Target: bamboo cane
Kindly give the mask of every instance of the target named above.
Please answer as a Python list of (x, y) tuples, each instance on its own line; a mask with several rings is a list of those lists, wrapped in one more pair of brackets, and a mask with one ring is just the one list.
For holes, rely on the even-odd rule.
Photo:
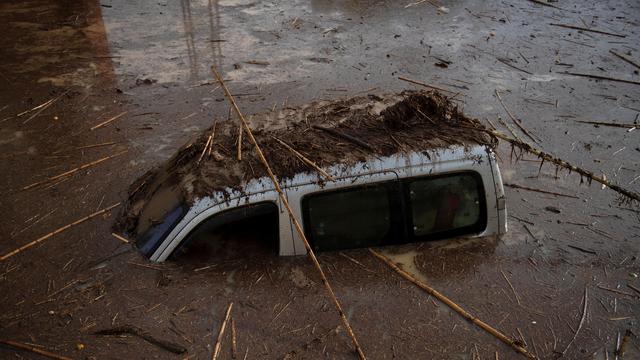
[(319, 273), (327, 291), (336, 308), (343, 323), (354, 345), (356, 351), (361, 360), (367, 360), (351, 326), (334, 292), (325, 275), (319, 262), (316, 257), (314, 252), (310, 246), (308, 241), (300, 224), (296, 218), (291, 208), (285, 195), (272, 171), (270, 166), (254, 136), (247, 122), (234, 99), (216, 68), (212, 65), (211, 69), (224, 91), (225, 95), (232, 105), (246, 133), (254, 147), (257, 154), (265, 168), (275, 188), (295, 227), (298, 234), (302, 240), (308, 254)]
[(455, 303), (447, 297), (431, 287), (400, 268), (392, 261), (383, 255), (371, 249), (369, 250), (372, 254), (390, 267), (405, 279), (413, 283), (448, 306), (468, 320), (511, 347), (516, 351), (530, 359), (538, 359), (535, 355), (520, 345), (513, 339), (507, 336), (471, 314)]
[(568, 169), (588, 178), (608, 187), (613, 190), (634, 200), (640, 201), (640, 194), (630, 190), (621, 187), (587, 170), (580, 168), (569, 163), (552, 155), (535, 148), (529, 144), (520, 140), (514, 139), (500, 132), (486, 129), (476, 129), (489, 133), (518, 147), (539, 157), (544, 161), (547, 161), (561, 167)]
[(0, 261), (3, 261), (10, 257), (15, 255), (29, 248), (50, 238), (55, 235), (64, 231), (74, 226), (107, 212), (112, 209), (120, 205), (120, 202), (119, 202), (108, 207), (93, 213), (80, 219), (73, 222), (55, 230), (37, 239), (14, 250), (0, 257)]
[(84, 164), (80, 166), (57, 175), (50, 177), (46, 179), (23, 187), (21, 190), (27, 190), (32, 188), (52, 181), (75, 173), (82, 170), (99, 164), (100, 163), (123, 154), (127, 152), (125, 149), (124, 151), (99, 159), (89, 163)]
[(216, 360), (219, 354), (221, 347), (222, 339), (225, 331), (226, 325), (230, 317), (231, 311), (233, 307), (233, 302), (231, 302), (228, 306), (226, 312), (224, 320), (221, 325), (218, 335), (213, 354), (212, 355), (212, 360)]
[(62, 360), (72, 360), (71, 358), (59, 355), (24, 344), (9, 340), (0, 340), (0, 344), (4, 344), (9, 346), (15, 348), (32, 352), (46, 357), (51, 359)]

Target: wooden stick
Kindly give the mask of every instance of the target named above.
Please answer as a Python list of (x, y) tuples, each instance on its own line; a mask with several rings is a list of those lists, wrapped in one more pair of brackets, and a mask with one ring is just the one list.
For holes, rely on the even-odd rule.
[(374, 256), (382, 261), (404, 278), (422, 289), (445, 304), (471, 322), (511, 347), (516, 351), (530, 359), (537, 359), (537, 357), (522, 346), (514, 339), (505, 335), (471, 314), (462, 308), (444, 295), (400, 268), (395, 263), (385, 256), (371, 249), (369, 250)]
[(566, 74), (575, 76), (591, 78), (601, 80), (605, 80), (617, 82), (627, 83), (631, 84), (640, 85), (640, 82), (631, 80), (621, 79), (615, 78), (596, 75), (580, 73), (568, 72), (563, 72), (563, 74)]
[(127, 114), (127, 111), (125, 111), (105, 121), (90, 128), (91, 132), (92, 131), (105, 126), (110, 123)]
[(611, 53), (616, 56), (634, 66), (639, 69), (640, 69), (640, 63), (639, 63), (623, 54), (617, 52), (613, 50), (610, 50), (610, 54)]
[(569, 342), (565, 348), (561, 353), (564, 356), (567, 351), (573, 343), (575, 340), (582, 327), (586, 317), (587, 309), (587, 301), (588, 299), (587, 288), (585, 285), (583, 300), (583, 309), (581, 318), (578, 327), (575, 332), (570, 342)]
[(431, 85), (415, 80), (410, 79), (399, 75), (398, 79), (401, 80), (418, 85), (429, 88), (435, 89), (441, 91), (448, 92), (454, 94), (458, 92), (454, 91)]
[(280, 143), (280, 144), (291, 152), (301, 160), (314, 169), (318, 172), (328, 180), (331, 181), (335, 181), (335, 179), (324, 170), (317, 165), (313, 162), (297, 151), (283, 141), (277, 138), (272, 136), (273, 139)]
[(199, 157), (196, 163), (197, 164), (199, 164), (202, 159), (207, 151), (212, 140), (212, 136), (210, 135), (207, 140)]
[(239, 128), (239, 129), (237, 141), (237, 160), (240, 161), (242, 160), (242, 141), (243, 129), (241, 125)]
[(29, 248), (50, 238), (55, 235), (64, 231), (72, 227), (82, 223), (95, 217), (107, 212), (121, 204), (119, 202), (108, 207), (93, 213), (71, 223), (57, 229), (43, 236), (10, 252), (0, 257), (0, 261), (3, 261)]
[(638, 124), (623, 124), (608, 122), (590, 121), (578, 120), (574, 120), (575, 122), (587, 124), (597, 125), (614, 127), (629, 128), (633, 128), (640, 127), (640, 125)]
[(237, 336), (236, 329), (235, 320), (233, 317), (231, 320), (231, 329), (232, 341), (231, 348), (232, 354), (232, 358), (235, 359), (237, 358)]
[(216, 360), (218, 356), (221, 349), (221, 344), (227, 323), (230, 317), (233, 305), (233, 302), (230, 302), (227, 308), (224, 320), (221, 325), (218, 335), (213, 354), (212, 355), (212, 360)]
[(508, 187), (525, 190), (530, 191), (559, 196), (572, 198), (577, 199), (579, 199), (579, 197), (571, 195), (560, 193), (545, 190), (528, 187), (516, 184), (508, 183), (503, 184)]
[(295, 227), (298, 234), (302, 240), (306, 250), (316, 269), (319, 273), (327, 291), (354, 345), (356, 351), (361, 360), (367, 360), (349, 322), (334, 292), (325, 275), (323, 270), (312, 249), (301, 226), (289, 204), (289, 203), (276, 178), (272, 171), (270, 166), (254, 136), (247, 122), (221, 77), (214, 66), (212, 66), (212, 71), (223, 89), (226, 96), (232, 105), (247, 134), (268, 174), (275, 188)]
[(505, 271), (500, 270), (501, 273), (503, 277), (506, 281), (511, 289), (513, 293), (515, 298), (518, 305), (521, 305), (519, 297), (515, 289), (510, 281), (504, 272)]
[(9, 340), (0, 340), (0, 344), (4, 344), (9, 346), (15, 348), (32, 352), (46, 357), (51, 359), (64, 360), (72, 360), (71, 358), (56, 354), (43, 350), (37, 348), (29, 345), (24, 344)]
[(26, 113), (34, 110), (39, 109), (36, 113), (32, 115), (24, 121), (23, 120), (23, 124), (25, 124), (31, 120), (36, 117), (54, 103), (70, 91), (70, 89), (68, 89), (58, 96), (26, 112), (20, 113), (22, 114), (17, 115), (18, 117)]
[(146, 341), (167, 351), (171, 352), (175, 354), (182, 354), (188, 351), (186, 348), (178, 344), (173, 343), (165, 340), (156, 338), (146, 331), (137, 327), (129, 325), (126, 325), (108, 329), (100, 330), (92, 334), (97, 335), (116, 335), (114, 336), (130, 334), (131, 335), (136, 336)]
[(517, 126), (532, 140), (537, 143), (536, 139), (534, 139), (532, 135), (527, 131), (521, 123), (519, 119), (516, 118), (506, 106), (503, 101), (497, 89), (495, 89), (495, 93), (500, 103), (508, 115)]
[(345, 139), (358, 145), (359, 146), (371, 151), (374, 151), (373, 147), (367, 143), (352, 136), (346, 134), (335, 129), (317, 125), (313, 125), (312, 128), (313, 128), (324, 131), (338, 137)]
[(562, 10), (564, 10), (564, 9), (549, 3), (545, 2), (546, 1), (536, 0), (528, 0), (537, 4), (539, 4), (545, 6), (554, 8)]
[(211, 156), (211, 154), (213, 146), (213, 142), (215, 138), (215, 134), (216, 130), (217, 121), (214, 121), (212, 132), (211, 137), (210, 135), (211, 141), (209, 145), (209, 149), (207, 153), (207, 156)]
[(550, 25), (560, 27), (571, 29), (597, 33), (607, 35), (624, 38), (627, 36), (623, 35), (604, 31), (583, 27), (572, 25), (563, 24), (555, 23), (550, 23)]
[(504, 59), (498, 58), (496, 58), (498, 61), (512, 68), (530, 75), (533, 75), (533, 73), (518, 67), (512, 64)]
[(25, 186), (20, 189), (23, 191), (58, 179), (75, 173), (82, 170), (99, 164), (100, 163), (118, 156), (123, 154), (127, 152), (125, 149), (124, 151), (99, 159), (89, 163), (84, 164), (78, 167), (48, 178), (44, 180)]
[(114, 233), (112, 233), (112, 236), (121, 241), (124, 243), (130, 243), (130, 241), (122, 236), (118, 234)]

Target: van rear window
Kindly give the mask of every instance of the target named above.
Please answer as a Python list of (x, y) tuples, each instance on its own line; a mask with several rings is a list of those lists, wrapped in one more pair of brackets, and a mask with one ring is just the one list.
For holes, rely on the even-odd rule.
[(331, 250), (377, 246), (387, 243), (392, 234), (390, 190), (384, 182), (360, 187), (317, 194), (305, 197), (302, 203), (305, 215), (305, 227), (312, 247), (316, 250)]

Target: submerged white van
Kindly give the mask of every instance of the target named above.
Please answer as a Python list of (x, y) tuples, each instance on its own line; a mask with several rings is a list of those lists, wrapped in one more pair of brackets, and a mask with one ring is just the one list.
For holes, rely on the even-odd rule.
[[(336, 163), (322, 168), (331, 176), (330, 181), (312, 170), (298, 172), (281, 180), (281, 185), (296, 217), (300, 220), (310, 244), (315, 251), (325, 251), (383, 246), (410, 243), (461, 236), (472, 237), (499, 236), (507, 231), (505, 196), (499, 169), (491, 145), (467, 143), (463, 145), (451, 145), (417, 151), (403, 151), (384, 156), (377, 155), (367, 156), (366, 160), (348, 164)], [(160, 201), (147, 200), (144, 206), (156, 215), (144, 215), (144, 211), (139, 212), (138, 218), (146, 217), (152, 220), (138, 220), (135, 233), (136, 245), (150, 260), (162, 262), (168, 259), (180, 259), (182, 255), (205, 248), (211, 237), (201, 235), (211, 233), (226, 225), (240, 220), (266, 216), (268, 220), (259, 224), (277, 230), (277, 253), (282, 256), (305, 255), (306, 250), (268, 177), (262, 176), (245, 181), (241, 187), (221, 189), (193, 199), (190, 204)], [(167, 194), (157, 190), (151, 197), (163, 198)]]

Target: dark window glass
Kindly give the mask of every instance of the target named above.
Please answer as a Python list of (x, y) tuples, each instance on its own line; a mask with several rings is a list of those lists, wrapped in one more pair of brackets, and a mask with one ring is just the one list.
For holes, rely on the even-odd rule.
[(231, 209), (215, 214), (199, 224), (182, 242), (173, 252), (170, 258), (178, 261), (198, 264), (206, 262), (244, 258), (248, 256), (256, 257), (273, 255), (277, 253), (279, 242), (279, 212), (276, 204), (268, 202), (263, 202)]
[(313, 195), (303, 198), (303, 211), (305, 215), (305, 228), (312, 246), (317, 250), (331, 250), (375, 246), (385, 244), (392, 235), (392, 230), (390, 192), (390, 185), (386, 183), (365, 186)]
[(486, 207), (480, 176), (474, 173), (464, 173), (458, 174), (409, 180), (407, 185), (410, 211), (409, 211), (413, 237), (421, 237), (435, 235), (451, 236), (463, 233), (469, 233), (479, 231), (486, 227)]

